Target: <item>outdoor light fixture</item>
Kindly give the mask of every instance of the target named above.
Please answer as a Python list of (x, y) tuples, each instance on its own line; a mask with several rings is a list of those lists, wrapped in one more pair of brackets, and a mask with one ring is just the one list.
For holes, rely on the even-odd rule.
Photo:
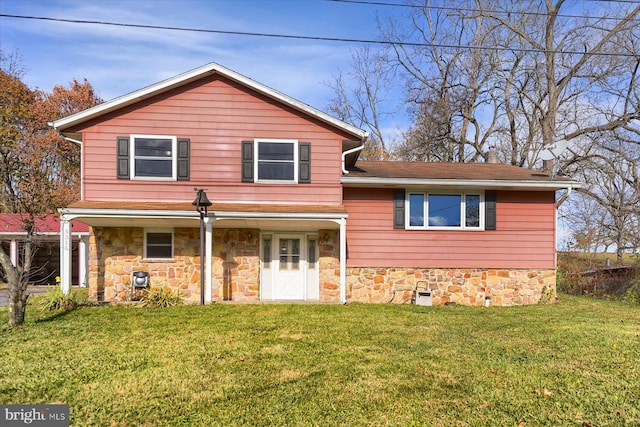
[(201, 305), (204, 305), (204, 259), (205, 253), (204, 222), (204, 218), (208, 216), (208, 207), (212, 206), (212, 204), (207, 197), (204, 189), (200, 189), (194, 188), (194, 191), (198, 191), (196, 198), (192, 204), (196, 207), (196, 211), (200, 212), (200, 295)]

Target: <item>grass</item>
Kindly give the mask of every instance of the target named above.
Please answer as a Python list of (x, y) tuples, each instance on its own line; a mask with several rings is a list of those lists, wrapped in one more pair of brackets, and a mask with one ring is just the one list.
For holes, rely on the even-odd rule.
[[(386, 305), (239, 305), (181, 306), (166, 308), (140, 308), (120, 306), (87, 307), (65, 312), (40, 312), (30, 307), (24, 327), (0, 332), (0, 403), (69, 403), (72, 425), (151, 426), (290, 425), (529, 426), (640, 426), (640, 307), (563, 295), (559, 304), (507, 308), (433, 307)], [(0, 310), (0, 323), (6, 324), (7, 310)]]

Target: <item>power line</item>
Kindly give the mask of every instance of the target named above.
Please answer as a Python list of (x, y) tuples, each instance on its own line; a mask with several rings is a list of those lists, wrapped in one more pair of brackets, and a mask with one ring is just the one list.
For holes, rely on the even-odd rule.
[[(410, 4), (390, 3), (381, 1), (367, 0), (323, 0), (329, 2), (379, 6), (400, 7), (404, 8), (429, 9), (460, 12), (461, 11), (473, 13), (487, 13), (507, 15), (512, 14), (535, 16), (548, 16), (543, 12), (511, 11), (497, 10), (489, 10), (457, 7), (430, 5), (426, 6)], [(622, 18), (615, 17), (563, 14), (559, 14), (555, 16), (566, 18), (578, 18), (620, 21)], [(639, 0), (616, 0), (615, 2), (636, 4), (640, 4)], [(588, 0), (594, 2), (603, 2), (608, 0)], [(630, 22), (640, 21), (640, 19), (629, 19)]]
[[(351, 43), (405, 46), (414, 47), (433, 47), (447, 49), (474, 49), (486, 51), (514, 51), (526, 53), (546, 53), (548, 51), (529, 48), (520, 48), (477, 46), (416, 42), (361, 39), (315, 36), (294, 35), (221, 30), (141, 24), (121, 23), (115, 22), (48, 17), (6, 14), (0, 14), (0, 17), (22, 19), (48, 21), (65, 23), (99, 25), (135, 28), (205, 33), (261, 37), (308, 40)], [(596, 52), (592, 55), (611, 57), (626, 57), (637, 58), (638, 54), (611, 52)], [(584, 55), (585, 51), (558, 51), (554, 50), (548, 52), (559, 54), (567, 54)]]

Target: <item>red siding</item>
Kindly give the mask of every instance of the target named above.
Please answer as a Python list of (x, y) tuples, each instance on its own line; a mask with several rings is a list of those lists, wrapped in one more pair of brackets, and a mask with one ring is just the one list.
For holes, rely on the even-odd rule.
[[(160, 95), (88, 123), (79, 130), (83, 132), (83, 200), (98, 201), (130, 200), (157, 201), (181, 201), (194, 199), (193, 187), (205, 187), (211, 199), (217, 202), (281, 202), (323, 204), (341, 204), (342, 189), (339, 181), (341, 176), (341, 143), (348, 135), (224, 78), (213, 76)], [(174, 182), (116, 180), (116, 137), (131, 134), (172, 135), (191, 139), (191, 180)], [(255, 138), (295, 139), (301, 142), (311, 142), (311, 184), (287, 185), (241, 184), (241, 141)]]
[(347, 229), (347, 266), (352, 267), (492, 268), (555, 268), (555, 192), (522, 192), (500, 191), (497, 196), (497, 231), (475, 231), (397, 230), (393, 228), (393, 189), (376, 189), (344, 188), (344, 204), (348, 212)]

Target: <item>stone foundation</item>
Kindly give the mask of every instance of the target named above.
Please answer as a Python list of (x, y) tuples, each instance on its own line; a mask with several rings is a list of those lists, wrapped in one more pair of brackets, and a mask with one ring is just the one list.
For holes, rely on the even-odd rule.
[(554, 269), (435, 269), (381, 268), (347, 268), (347, 297), (350, 302), (385, 303), (389, 302), (400, 303), (411, 303), (415, 290), (431, 290), (433, 305), (443, 305), (448, 302), (464, 305), (477, 306), (484, 305), (487, 296), (491, 305), (504, 306), (534, 304), (541, 301), (554, 302), (556, 295), (556, 275)]
[[(556, 293), (555, 269), (457, 269), (359, 268), (349, 267), (347, 271), (347, 301), (352, 302), (381, 303), (410, 303), (416, 290), (431, 290), (433, 305), (442, 305), (449, 302), (465, 305), (484, 305), (487, 296), (491, 304), (500, 306), (534, 304), (541, 300), (554, 302)], [(144, 229), (140, 228), (116, 228), (92, 227), (89, 244), (89, 296), (92, 301), (119, 302), (132, 300), (131, 278), (134, 271), (149, 272), (151, 287), (164, 288), (181, 295), (186, 301), (196, 303), (200, 301), (200, 237), (198, 228), (174, 228), (174, 257), (170, 260), (147, 260), (143, 258)], [(212, 266), (212, 301), (260, 301), (260, 231), (256, 229), (213, 229)], [(340, 302), (339, 233), (335, 230), (320, 230), (318, 239), (319, 301)]]

